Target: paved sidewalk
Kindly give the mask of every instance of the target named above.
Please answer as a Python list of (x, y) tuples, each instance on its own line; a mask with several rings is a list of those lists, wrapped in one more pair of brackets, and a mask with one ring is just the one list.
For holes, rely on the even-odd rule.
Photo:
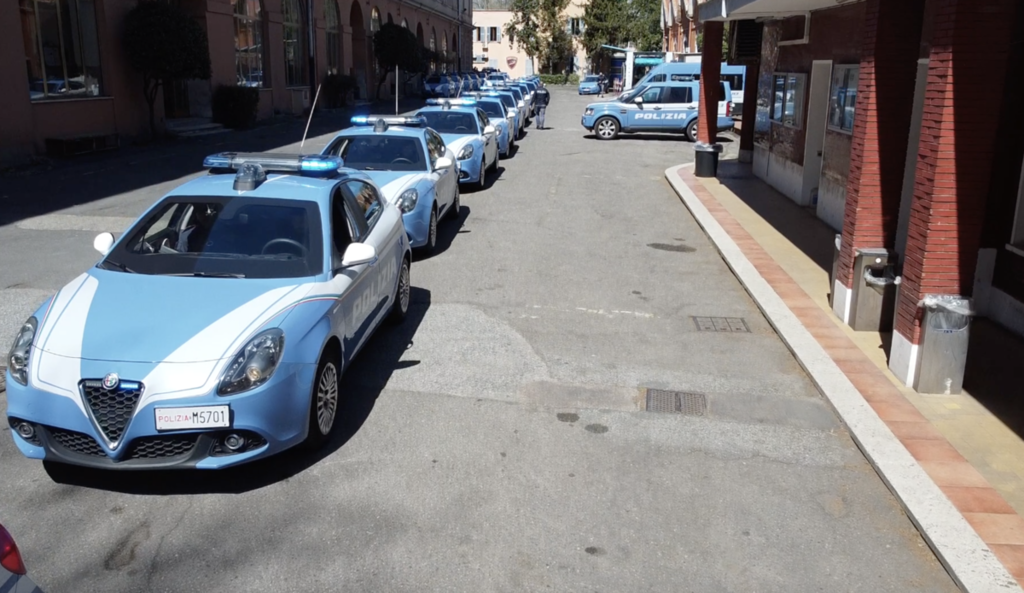
[[(1019, 513), (1024, 506), (1024, 444), (1015, 432), (968, 393), (960, 396), (922, 396), (902, 386), (887, 369), (885, 347), (889, 336), (870, 332), (854, 332), (832, 314), (828, 300), (833, 230), (753, 176), (749, 167), (729, 160), (721, 164), (718, 179), (697, 179), (688, 166), (670, 169), (665, 173), (690, 210), (704, 209), (733, 244), (760, 276), (816, 342), (859, 394), (860, 405), (870, 405), (874, 422), (882, 421), (890, 434), (858, 437), (857, 421), (845, 416), (826, 386), (819, 384), (880, 474), (901, 501), (939, 557), (965, 590), (1018, 590), (1006, 576), (1007, 571), (1019, 584), (1024, 583), (1024, 521)], [(1024, 347), (982, 320), (971, 328), (982, 340), (972, 339), (972, 358), (991, 365), (982, 348), (998, 348), (1003, 358), (1020, 360)], [(872, 458), (873, 441), (886, 446), (897, 441), (917, 464), (918, 486), (906, 488), (915, 481), (887, 475), (886, 461)], [(969, 559), (961, 555), (976, 540), (971, 527), (1006, 569), (974, 570), (991, 558), (988, 553)], [(989, 392), (999, 389), (990, 383), (997, 377), (1011, 382), (1006, 370), (975, 369), (988, 378), (982, 387)], [(936, 485), (947, 500), (938, 503), (910, 490), (934, 490)], [(805, 367), (819, 364), (809, 355), (790, 342), (791, 349)], [(752, 288), (747, 287), (774, 326), (779, 324)], [(1003, 397), (1019, 392), (1019, 382), (1003, 383)], [(964, 521), (948, 520), (958, 510)], [(727, 261), (731, 259), (722, 244), (717, 244)], [(907, 469), (891, 463), (901, 474)]]

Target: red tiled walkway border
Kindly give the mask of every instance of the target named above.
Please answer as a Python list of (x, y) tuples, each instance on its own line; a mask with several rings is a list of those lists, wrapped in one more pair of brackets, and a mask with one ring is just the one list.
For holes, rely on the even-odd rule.
[(973, 466), (958, 452), (845, 333), (831, 314), (823, 310), (780, 266), (687, 168), (680, 168), (677, 174), (736, 244), (754, 267), (848, 378), (862, 396), (974, 529), (1020, 585), (1024, 586), (1024, 521)]

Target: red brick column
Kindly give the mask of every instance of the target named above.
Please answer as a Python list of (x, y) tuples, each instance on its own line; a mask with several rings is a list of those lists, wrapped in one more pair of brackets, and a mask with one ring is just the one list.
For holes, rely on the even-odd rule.
[[(895, 330), (907, 344), (920, 344), (919, 300), (927, 293), (969, 295), (972, 290), (986, 207), (997, 133), (1020, 133), (1001, 129), (995, 102), (1003, 95), (1016, 0), (937, 0), (914, 190)], [(894, 372), (909, 383), (912, 376), (894, 364), (890, 365)], [(894, 335), (894, 359), (898, 339)], [(909, 369), (917, 362), (911, 359)]]
[(745, 85), (743, 92), (743, 111), (741, 117), (740, 146), (740, 161), (751, 162), (754, 145), (754, 131), (756, 123), (757, 109), (757, 97), (760, 61), (746, 64)]
[(720, 21), (708, 21), (703, 23), (703, 41), (701, 67), (700, 94), (700, 99), (698, 111), (698, 141), (707, 144), (714, 144), (717, 138), (717, 124), (722, 55), (722, 48), (724, 29), (724, 23)]
[(863, 40), (842, 236), (842, 247), (837, 275), (839, 282), (849, 290), (853, 285), (852, 273), (856, 248), (894, 247), (910, 129), (925, 0), (866, 0)]

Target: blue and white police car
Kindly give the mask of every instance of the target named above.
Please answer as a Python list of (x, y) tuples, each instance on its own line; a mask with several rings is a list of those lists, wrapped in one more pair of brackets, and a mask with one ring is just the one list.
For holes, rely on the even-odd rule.
[(497, 128), (491, 125), (487, 116), (472, 99), (432, 99), (427, 101), (428, 106), (414, 114), (425, 119), (427, 126), (439, 133), (447, 146), (456, 156), (459, 167), (459, 183), (475, 183), (479, 189), (485, 189), (488, 170), (496, 173), (499, 159)]
[(498, 95), (484, 92), (473, 92), (465, 96), (476, 100), (479, 107), (487, 116), (491, 124), (495, 126), (498, 132), (498, 141), (499, 151), (502, 157), (510, 157), (515, 144), (512, 130), (515, 125), (514, 115), (510, 113)]
[(371, 115), (352, 117), (354, 126), (341, 131), (325, 148), (321, 154), (341, 156), (346, 168), (363, 171), (376, 183), (387, 203), (397, 205), (403, 213), (403, 220), (412, 246), (430, 253), (436, 246), (438, 221), (448, 216), (458, 216), (460, 205), (458, 177), (459, 173), (455, 165), (455, 155), (449, 151), (440, 135), (426, 126), (426, 120), (420, 117)]
[(19, 330), (7, 361), (7, 416), (17, 448), (29, 458), (110, 469), (188, 468), (217, 469), (252, 461), (305, 442), (310, 447), (324, 443), (338, 423), (340, 407), (339, 377), (385, 318), (401, 320), (409, 310), (410, 249), (398, 207), (386, 205), (371, 179), (362, 172), (344, 169), (338, 156), (223, 153), (205, 159), (211, 174), (176, 187), (140, 217), (117, 241), (111, 233), (97, 235), (93, 246), (103, 254), (100, 262), (47, 299)]
[(506, 109), (507, 118), (510, 118), (513, 140), (519, 139), (525, 126), (525, 114), (518, 108), (516, 99), (510, 90), (503, 90), (495, 88), (490, 88), (483, 91), (487, 96), (496, 97), (501, 100)]
[[(650, 132), (655, 133), (684, 133), (692, 142), (697, 140), (698, 111), (700, 82), (691, 81), (679, 82), (671, 81), (643, 85), (620, 95), (616, 100), (588, 104), (580, 121), (584, 128), (595, 133), (598, 139), (605, 140), (615, 139), (620, 133)], [(731, 130), (734, 126), (728, 101), (723, 101), (724, 105), (719, 105), (718, 131)], [(727, 83), (722, 83), (725, 97), (731, 97)]]

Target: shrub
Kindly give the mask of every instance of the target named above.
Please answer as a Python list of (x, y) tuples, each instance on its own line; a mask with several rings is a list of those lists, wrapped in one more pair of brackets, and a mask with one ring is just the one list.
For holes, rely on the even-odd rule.
[(259, 90), (253, 87), (233, 86), (225, 86), (221, 85), (215, 91), (212, 98), (212, 109), (213, 121), (230, 128), (246, 128), (252, 126), (255, 122), (257, 117), (259, 100)]
[(357, 87), (356, 79), (352, 76), (336, 74), (334, 71), (326, 75), (323, 81), (323, 86), (321, 91), (323, 94), (322, 100), (325, 107), (331, 109), (344, 107), (348, 104), (350, 97), (355, 91)]
[(578, 85), (579, 81), (579, 74), (573, 73), (567, 76), (564, 74), (541, 74), (539, 75), (542, 82), (546, 85)]

